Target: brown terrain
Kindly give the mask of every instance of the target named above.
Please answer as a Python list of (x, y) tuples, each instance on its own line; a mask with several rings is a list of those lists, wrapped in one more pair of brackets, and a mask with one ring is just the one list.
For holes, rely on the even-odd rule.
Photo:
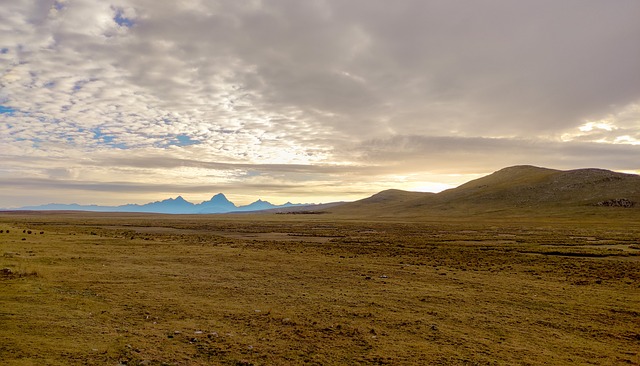
[(363, 364), (416, 365), (546, 365), (583, 364), (640, 365), (640, 234), (638, 177), (594, 169), (565, 172), (533, 167), (512, 167), (440, 194), (386, 191), (365, 200), (326, 208), (325, 214), (171, 215), (68, 212), (0, 212), (0, 359), (7, 365), (326, 365)]

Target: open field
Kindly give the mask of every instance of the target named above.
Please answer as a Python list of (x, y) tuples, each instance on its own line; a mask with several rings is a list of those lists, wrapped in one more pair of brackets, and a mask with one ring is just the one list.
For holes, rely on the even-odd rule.
[(619, 219), (564, 220), (534, 219), (423, 219), (419, 222), (368, 221), (324, 215), (263, 215), (185, 216), (83, 213), (22, 213), (0, 213), (0, 360), (9, 365), (125, 364), (136, 365), (439, 364), (443, 365), (640, 364), (640, 221)]

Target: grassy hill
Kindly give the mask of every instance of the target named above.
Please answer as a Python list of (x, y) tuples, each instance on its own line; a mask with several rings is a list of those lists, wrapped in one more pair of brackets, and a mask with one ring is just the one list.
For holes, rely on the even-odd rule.
[(437, 194), (394, 190), (383, 191), (371, 197), (335, 208), (331, 211), (337, 214), (379, 216), (418, 216), (427, 214), (438, 215), (444, 214), (453, 215), (504, 213), (514, 214), (535, 212), (545, 214), (562, 212), (567, 213), (602, 212), (607, 214), (612, 211), (619, 212), (618, 208), (631, 210), (635, 213), (640, 207), (640, 176), (636, 175), (619, 173), (601, 169), (582, 169), (565, 171), (529, 166), (515, 166), (502, 169), (490, 175), (466, 183), (456, 188), (444, 191)]

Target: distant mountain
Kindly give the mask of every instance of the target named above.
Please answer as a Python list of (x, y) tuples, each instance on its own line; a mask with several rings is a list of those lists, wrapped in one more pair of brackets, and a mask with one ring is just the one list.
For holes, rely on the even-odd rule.
[(199, 204), (195, 205), (198, 209), (198, 213), (224, 213), (237, 211), (236, 205), (227, 199), (225, 195), (221, 193), (213, 196), (209, 201), (205, 201)]
[(168, 213), (181, 214), (194, 213), (194, 208), (197, 206), (183, 199), (183, 197), (179, 196), (174, 199), (172, 198), (142, 205), (132, 204), (116, 207), (124, 209), (128, 212), (138, 212), (161, 213)]
[(282, 205), (275, 205), (260, 199), (248, 205), (242, 206), (237, 206), (232, 202), (228, 200), (224, 194), (220, 193), (215, 195), (208, 201), (196, 204), (187, 201), (181, 196), (176, 197), (140, 205), (138, 204), (129, 204), (118, 206), (81, 205), (77, 204), (50, 204), (38, 206), (32, 206), (22, 207), (17, 210), (40, 210), (44, 211), (55, 210), (70, 210), (87, 211), (110, 212), (133, 212), (156, 213), (179, 214), (200, 214), (223, 213), (259, 211), (282, 208), (296, 207), (315, 206), (312, 204), (293, 204), (289, 202)]
[(15, 210), (32, 210), (55, 211), (64, 211), (68, 210), (77, 211), (96, 211), (105, 212), (110, 211), (110, 208), (116, 208), (114, 207), (91, 205), (67, 204), (58, 204), (53, 203), (44, 205), (36, 206), (27, 206), (18, 208)]
[(330, 211), (341, 214), (379, 216), (415, 216), (425, 214), (442, 214), (463, 215), (471, 213), (502, 212), (512, 210), (565, 209), (585, 207), (631, 207), (640, 208), (640, 176), (636, 175), (619, 173), (601, 169), (581, 169), (564, 171), (524, 165), (505, 168), (487, 176), (466, 183), (456, 188), (437, 193), (410, 192), (395, 190), (384, 191), (365, 199), (337, 207)]
[(258, 211), (272, 209), (278, 207), (266, 201), (265, 201), (260, 200), (260, 199), (248, 205), (239, 207), (237, 211)]

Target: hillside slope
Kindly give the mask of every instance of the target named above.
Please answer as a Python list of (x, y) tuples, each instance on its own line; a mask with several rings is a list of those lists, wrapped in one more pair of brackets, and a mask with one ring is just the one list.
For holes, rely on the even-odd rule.
[(565, 171), (529, 166), (515, 166), (502, 169), (487, 176), (466, 183), (456, 188), (444, 191), (437, 194), (393, 190), (381, 192), (371, 197), (335, 208), (334, 212), (340, 214), (384, 216), (397, 215), (403, 216), (410, 215), (448, 213), (457, 214), (491, 212), (522, 209), (533, 210), (565, 210), (575, 208), (606, 206), (640, 208), (640, 176), (636, 175), (619, 173), (601, 169), (581, 169)]

